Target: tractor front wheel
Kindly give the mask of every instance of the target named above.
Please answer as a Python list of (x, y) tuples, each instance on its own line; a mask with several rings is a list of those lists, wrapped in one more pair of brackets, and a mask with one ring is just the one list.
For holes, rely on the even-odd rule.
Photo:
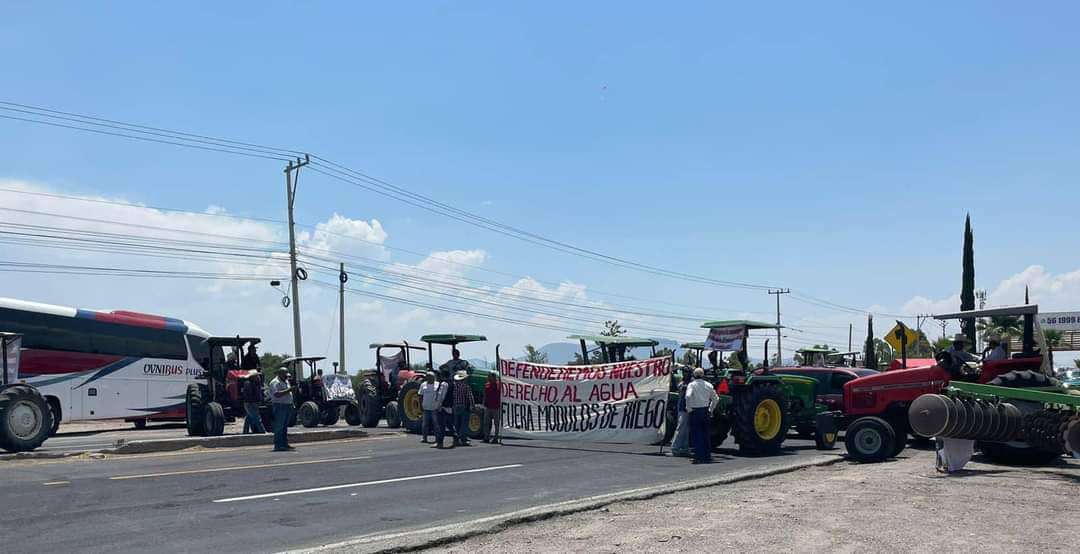
[(207, 403), (204, 415), (204, 428), (206, 436), (219, 436), (223, 434), (225, 422), (224, 411), (222, 405), (217, 402), (212, 401)]
[(407, 432), (415, 434), (420, 433), (423, 419), (423, 412), (419, 393), (420, 383), (417, 381), (409, 381), (402, 386), (398, 396), (398, 405), (400, 409), (400, 417), (402, 425)]
[(372, 428), (377, 426), (383, 414), (383, 413), (378, 391), (373, 382), (369, 379), (362, 379), (357, 389), (357, 400), (360, 420), (360, 424), (367, 428)]
[(358, 426), (363, 422), (359, 405), (357, 402), (350, 402), (345, 408), (345, 419), (349, 426)]
[(860, 463), (873, 463), (882, 462), (892, 455), (895, 448), (896, 435), (891, 425), (883, 419), (878, 417), (869, 416), (857, 419), (849, 425), (845, 433), (845, 442), (849, 456)]
[(321, 415), (321, 424), (327, 426), (332, 426), (336, 424), (340, 417), (340, 406), (333, 406), (327, 408)]
[(752, 386), (737, 395), (734, 426), (735, 436), (741, 453), (753, 455), (767, 455), (779, 452), (790, 425), (784, 393), (777, 383), (766, 383)]
[(385, 408), (385, 416), (388, 428), (395, 429), (400, 428), (401, 424), (401, 420), (399, 406), (396, 401), (390, 401)]
[(206, 387), (199, 384), (189, 384), (186, 393), (186, 425), (189, 436), (205, 436), (206, 432), (205, 423), (205, 401)]
[(321, 418), (318, 404), (310, 400), (302, 403), (298, 411), (298, 418), (301, 424), (307, 428), (313, 428), (318, 426)]

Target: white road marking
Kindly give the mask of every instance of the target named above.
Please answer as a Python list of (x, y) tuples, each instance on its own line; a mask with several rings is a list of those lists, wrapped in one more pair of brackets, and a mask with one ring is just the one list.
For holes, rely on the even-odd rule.
[(295, 490), (213, 500), (214, 503), (225, 503), (279, 497), (284, 496), (328, 491), (377, 485), (416, 480), (428, 479), (448, 476), (493, 471), (520, 467), (524, 464), (513, 464), (509, 465), (495, 466), (449, 472), (372, 481)]
[(373, 457), (368, 456), (354, 456), (350, 458), (331, 458), (323, 460), (310, 460), (290, 462), (262, 463), (251, 465), (231, 465), (225, 468), (208, 468), (200, 470), (168, 471), (160, 473), (148, 473), (137, 475), (118, 475), (115, 477), (109, 477), (110, 481), (125, 481), (125, 479), (139, 479), (155, 477), (165, 477), (173, 475), (191, 475), (199, 473), (213, 473), (223, 471), (258, 470), (269, 468), (281, 468), (287, 465), (301, 465), (309, 463), (329, 463), (345, 461), (367, 460)]
[(70, 484), (70, 481), (64, 480), (60, 480), (62, 481), (53, 481), (41, 483), (45, 486), (49, 486), (60, 485)]

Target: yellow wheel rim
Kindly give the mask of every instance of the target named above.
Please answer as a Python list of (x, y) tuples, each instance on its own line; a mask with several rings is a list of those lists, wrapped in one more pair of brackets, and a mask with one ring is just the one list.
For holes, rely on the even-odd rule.
[(767, 399), (759, 403), (755, 411), (754, 420), (755, 431), (762, 440), (771, 440), (779, 433), (782, 420), (782, 413), (779, 405), (775, 400)]
[(422, 410), (419, 396), (416, 389), (406, 391), (404, 401), (404, 409), (407, 420), (413, 421), (421, 419), (422, 415)]
[(471, 413), (469, 420), (469, 430), (474, 433), (480, 432), (482, 424), (480, 416), (475, 413)]

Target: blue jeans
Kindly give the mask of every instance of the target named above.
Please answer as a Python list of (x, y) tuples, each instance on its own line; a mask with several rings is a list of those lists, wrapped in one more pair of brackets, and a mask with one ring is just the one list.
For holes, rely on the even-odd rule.
[(288, 425), (294, 407), (292, 404), (278, 403), (272, 403), (273, 415), (274, 450), (289, 448), (287, 433)]
[(423, 410), (422, 428), (421, 430), (422, 438), (425, 442), (429, 435), (434, 432), (437, 439), (440, 434), (437, 429), (438, 423), (435, 410)]
[(710, 430), (711, 417), (708, 408), (696, 408), (690, 411), (690, 433), (694, 459), (698, 461), (707, 461), (711, 460)]
[(263, 425), (259, 411), (259, 407), (257, 403), (251, 402), (244, 402), (245, 418), (243, 430), (243, 434), (254, 433), (267, 433)]
[(457, 440), (463, 443), (467, 442), (469, 438), (469, 422), (471, 411), (469, 408), (461, 407), (454, 407), (454, 417), (457, 430)]

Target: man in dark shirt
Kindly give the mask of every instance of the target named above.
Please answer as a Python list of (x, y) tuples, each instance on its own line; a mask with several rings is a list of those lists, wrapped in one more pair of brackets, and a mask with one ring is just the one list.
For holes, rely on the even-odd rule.
[(261, 365), (261, 362), (254, 344), (250, 344), (246, 353), (242, 357), (240, 369), (251, 370), (259, 369)]
[(263, 400), (263, 395), (261, 375), (257, 370), (252, 370), (248, 375), (244, 382), (242, 390), (242, 397), (245, 415), (243, 434), (256, 433), (262, 434), (266, 433), (259, 411), (259, 406)]
[(483, 441), (486, 443), (497, 443), (501, 442), (501, 393), (496, 373), (489, 373), (484, 389)]

